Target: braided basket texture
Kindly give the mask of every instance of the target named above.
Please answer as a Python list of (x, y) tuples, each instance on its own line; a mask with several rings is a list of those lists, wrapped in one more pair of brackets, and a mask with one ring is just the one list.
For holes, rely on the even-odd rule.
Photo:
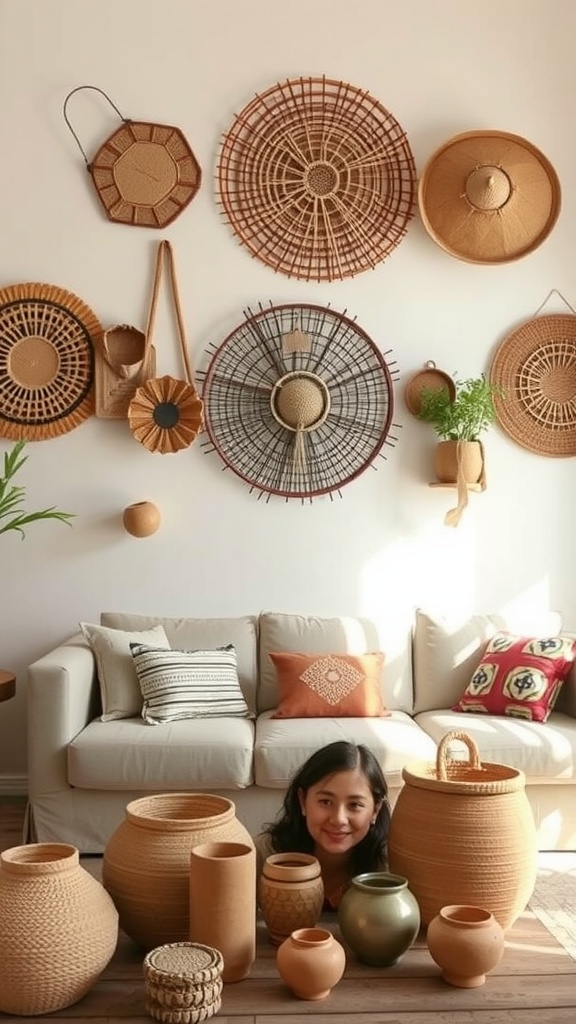
[(188, 942), (166, 944), (150, 951), (144, 959), (143, 968), (146, 996), (146, 1009), (153, 1018), (168, 1024), (197, 1024), (218, 1012), (221, 1006), (223, 958), (219, 950), (200, 943)]
[[(533, 816), (525, 791), (525, 777), (521, 771), (506, 765), (481, 762), (474, 740), (464, 732), (454, 731), (445, 735), (439, 744), (436, 763), (409, 764), (403, 771), (404, 784), (392, 813), (388, 843), (389, 869), (405, 877), (419, 904), (423, 924), (427, 925), (443, 906), (459, 903), (478, 906), (490, 911), (505, 929), (510, 927), (529, 902), (536, 879), (537, 841)], [(465, 744), (470, 755), (468, 762), (455, 758), (449, 751), (457, 740)]]

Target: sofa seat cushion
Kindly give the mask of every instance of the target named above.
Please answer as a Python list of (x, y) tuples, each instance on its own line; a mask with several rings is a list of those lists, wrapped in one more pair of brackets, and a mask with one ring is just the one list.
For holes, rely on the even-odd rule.
[(208, 789), (213, 788), (230, 789), (247, 787), (253, 783), (253, 761), (254, 723), (246, 719), (232, 718), (211, 719), (209, 723), (200, 719), (188, 719), (151, 727), (139, 718), (104, 722), (94, 720), (74, 738), (68, 747), (68, 781), (72, 786), (89, 789), (141, 790)]
[(321, 747), (336, 740), (347, 740), (367, 745), (379, 759), (389, 787), (398, 787), (402, 781), (401, 770), (408, 760), (430, 760), (436, 757), (436, 745), (428, 735), (416, 726), (410, 716), (403, 712), (395, 711), (385, 718), (343, 718), (275, 719), (270, 712), (261, 713), (256, 723), (254, 766), (256, 784), (261, 787), (286, 788), (295, 772), (312, 753)]
[[(447, 709), (423, 712), (415, 716), (415, 721), (437, 744), (447, 732), (455, 730), (464, 732), (472, 738), (478, 749), (481, 761), (509, 765), (524, 772), (529, 784), (560, 782), (573, 782), (576, 777), (576, 721), (566, 715), (553, 711), (545, 724), (531, 721), (490, 715), (472, 715)], [(456, 742), (455, 747), (467, 758), (467, 751), (464, 744)]]

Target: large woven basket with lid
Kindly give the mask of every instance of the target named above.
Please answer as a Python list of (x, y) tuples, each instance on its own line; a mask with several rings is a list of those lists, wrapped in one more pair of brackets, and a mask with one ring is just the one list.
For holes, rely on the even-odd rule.
[[(443, 737), (438, 747), (436, 762), (410, 764), (403, 769), (404, 786), (392, 811), (388, 843), (389, 870), (407, 877), (411, 890), (418, 900), (423, 924), (427, 925), (443, 906), (458, 903), (478, 906), (491, 911), (504, 929), (510, 927), (526, 906), (533, 891), (536, 877), (537, 845), (535, 823), (525, 791), (524, 773), (510, 766), (480, 761), (478, 750), (472, 738), (464, 732), (452, 731)], [(469, 760), (456, 759), (449, 749), (458, 739), (468, 747)]]

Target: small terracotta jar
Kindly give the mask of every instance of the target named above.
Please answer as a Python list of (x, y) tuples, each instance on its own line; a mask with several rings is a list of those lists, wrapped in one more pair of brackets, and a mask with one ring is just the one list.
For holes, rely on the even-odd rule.
[(266, 859), (257, 885), (257, 901), (267, 928), (270, 942), (275, 945), (279, 945), (294, 931), (301, 928), (312, 928), (318, 921), (323, 906), (324, 892), (319, 861), (313, 855), (302, 853), (286, 853), (270, 854)]
[(444, 906), (430, 923), (427, 930), (427, 943), (430, 954), (441, 969), (444, 980), (454, 986), (467, 988), (478, 987), (485, 983), (487, 973), (498, 964), (503, 954), (505, 942), (504, 930), (491, 912), (479, 907), (463, 905)]
[(296, 997), (307, 1000), (318, 1000), (326, 998), (332, 989), (341, 979), (346, 965), (346, 955), (343, 947), (326, 928), (303, 928), (295, 931), (279, 945), (276, 957), (277, 968), (280, 975)]

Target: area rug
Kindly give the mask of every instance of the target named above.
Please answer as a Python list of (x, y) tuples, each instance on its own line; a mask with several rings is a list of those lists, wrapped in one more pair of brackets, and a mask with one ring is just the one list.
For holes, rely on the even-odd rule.
[(576, 852), (556, 853), (540, 853), (538, 860), (538, 874), (534, 892), (529, 902), (529, 908), (572, 958), (576, 961)]

